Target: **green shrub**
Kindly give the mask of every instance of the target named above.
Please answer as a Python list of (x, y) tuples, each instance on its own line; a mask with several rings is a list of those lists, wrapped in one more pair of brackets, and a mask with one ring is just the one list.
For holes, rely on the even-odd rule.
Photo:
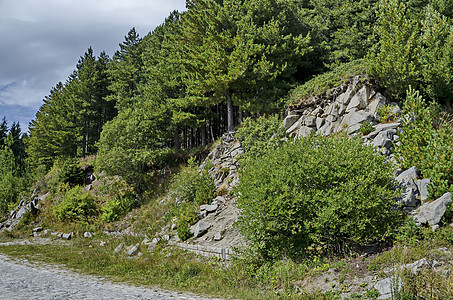
[(119, 220), (124, 215), (131, 210), (133, 202), (130, 197), (123, 197), (119, 196), (119, 197), (107, 200), (105, 204), (101, 207), (102, 213), (101, 218), (106, 222), (111, 222)]
[(80, 166), (81, 167), (80, 163), (75, 159), (70, 159), (65, 161), (62, 167), (58, 177), (59, 177), (59, 181), (63, 183), (68, 183), (72, 186), (79, 185), (83, 185), (84, 183), (84, 173), (81, 169)]
[(173, 180), (174, 194), (175, 198), (181, 203), (188, 202), (196, 202), (198, 205), (210, 203), (215, 193), (215, 186), (212, 177), (208, 173), (207, 167), (199, 174), (194, 156), (188, 160), (188, 166), (175, 176)]
[(448, 114), (440, 113), (439, 105), (433, 102), (427, 105), (419, 92), (409, 88), (406, 99), (403, 104), (403, 115), (402, 130), (400, 134), (400, 140), (401, 144), (394, 149), (403, 169), (416, 166), (421, 176), (425, 178), (429, 178), (433, 181), (428, 187), (430, 197), (436, 198), (453, 189), (453, 129), (451, 118)]
[(241, 141), (241, 145), (246, 150), (238, 159), (242, 166), (248, 161), (246, 160), (254, 159), (263, 155), (273, 149), (280, 147), (287, 139), (286, 133), (281, 121), (277, 115), (273, 115), (269, 116), (262, 116), (255, 120), (247, 117), (243, 122), (241, 127), (237, 131), (236, 137)]
[(54, 216), (61, 220), (69, 220), (74, 221), (78, 220), (85, 221), (90, 220), (92, 217), (97, 215), (97, 207), (95, 202), (92, 196), (88, 192), (82, 193), (82, 187), (77, 186), (72, 188), (62, 195), (63, 197), (60, 203), (56, 204), (53, 208)]
[(196, 206), (191, 203), (183, 203), (177, 207), (174, 211), (174, 213), (177, 219), (177, 229), (178, 237), (183, 241), (188, 239), (193, 235), (190, 231), (190, 225), (194, 224), (197, 220), (197, 211)]
[(367, 135), (373, 131), (374, 130), (372, 125), (367, 119), (361, 126), (359, 130), (362, 135)]
[(379, 107), (377, 112), (378, 112), (379, 121), (382, 123), (396, 122), (398, 116), (395, 112), (395, 109), (396, 107), (392, 105), (384, 105)]
[(105, 178), (104, 184), (100, 185), (98, 189), (103, 195), (103, 197), (107, 199), (105, 203), (101, 208), (102, 213), (101, 218), (106, 222), (111, 222), (119, 220), (123, 216), (128, 213), (131, 209), (135, 207), (139, 204), (136, 200), (136, 196), (134, 193), (134, 188), (118, 177), (114, 178)]
[(283, 255), (307, 255), (314, 251), (333, 250), (340, 250), (353, 245), (362, 245), (385, 238), (401, 220), (401, 211), (397, 209), (394, 198), (399, 194), (392, 189), (392, 167), (383, 156), (377, 154), (372, 147), (364, 147), (359, 137), (351, 138), (344, 135), (333, 137), (310, 137), (291, 143), (287, 143), (278, 148), (269, 151), (260, 157), (249, 161), (246, 168), (240, 170), (241, 181), (237, 189), (237, 204), (242, 213), (239, 222), (240, 228), (245, 236), (249, 238), (254, 248), (266, 257), (274, 258)]

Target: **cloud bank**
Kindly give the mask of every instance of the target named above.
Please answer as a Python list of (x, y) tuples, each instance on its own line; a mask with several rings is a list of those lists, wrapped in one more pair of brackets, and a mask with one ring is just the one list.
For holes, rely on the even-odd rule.
[(6, 117), (10, 124), (14, 121), (19, 121), (24, 132), (42, 103), (42, 100), (59, 81), (64, 82), (69, 75), (73, 71), (80, 56), (91, 46), (96, 55), (103, 51), (112, 56), (130, 29), (134, 26), (142, 37), (164, 21), (171, 11), (176, 10), (183, 11), (185, 7), (185, 0), (39, 0), (1, 0), (0, 8), (0, 118)]

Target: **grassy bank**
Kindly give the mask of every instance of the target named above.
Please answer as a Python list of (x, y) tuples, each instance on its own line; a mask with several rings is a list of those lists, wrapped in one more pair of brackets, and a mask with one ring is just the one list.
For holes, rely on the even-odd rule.
[[(361, 255), (352, 253), (347, 257), (315, 258), (298, 262), (283, 260), (271, 263), (259, 264), (250, 257), (237, 260), (227, 264), (216, 259), (203, 258), (182, 250), (162, 244), (149, 253), (144, 245), (140, 245), (141, 256), (132, 259), (123, 252), (114, 255), (114, 249), (122, 242), (126, 245), (133, 245), (141, 242), (141, 238), (128, 236), (114, 237), (99, 234), (91, 239), (79, 237), (64, 243), (0, 246), (0, 252), (14, 257), (60, 265), (79, 272), (104, 277), (117, 282), (175, 290), (182, 290), (210, 296), (243, 299), (376, 299), (379, 295), (374, 288), (374, 283), (388, 276), (391, 268), (398, 270), (391, 274), (397, 274), (406, 285), (395, 298), (400, 299), (447, 299), (453, 297), (453, 284), (451, 270), (453, 265), (452, 256), (438, 250), (445, 248), (447, 252), (452, 250), (453, 227), (445, 227), (435, 233), (425, 230), (409, 237), (403, 236), (397, 245), (379, 254)], [(443, 272), (432, 269), (424, 269), (416, 275), (396, 268), (403, 264), (411, 263), (424, 257), (431, 262), (435, 260), (442, 265)], [(1, 242), (14, 242), (18, 239), (2, 235)]]

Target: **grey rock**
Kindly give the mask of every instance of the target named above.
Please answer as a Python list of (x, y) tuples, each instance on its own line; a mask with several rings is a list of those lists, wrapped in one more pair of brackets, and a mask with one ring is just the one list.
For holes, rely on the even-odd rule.
[(418, 208), (418, 213), (413, 216), (414, 221), (417, 223), (433, 225), (437, 225), (440, 221), (445, 213), (448, 204), (452, 203), (452, 198), (451, 193), (448, 192), (436, 200), (430, 203), (425, 203)]
[(328, 115), (326, 118), (326, 122), (330, 123), (335, 122), (338, 118), (338, 116), (332, 115)]
[(375, 120), (377, 117), (377, 112), (379, 108), (380, 107), (386, 104), (386, 100), (385, 98), (381, 93), (377, 92), (371, 99), (368, 105), (365, 109), (365, 111), (369, 113)]
[(200, 220), (206, 217), (207, 215), (207, 211), (205, 210), (200, 211), (197, 215), (197, 218)]
[(305, 126), (301, 126), (297, 134), (298, 137), (304, 138), (310, 135), (311, 133), (311, 132), (315, 131), (314, 128)]
[(368, 102), (370, 91), (369, 87), (365, 85), (353, 96), (348, 105), (346, 109), (346, 112), (348, 112), (355, 108), (358, 110), (364, 109), (368, 106)]
[(320, 117), (317, 117), (316, 122), (316, 129), (319, 130), (321, 128), (325, 121), (325, 119)]
[(101, 241), (100, 243), (100, 247), (101, 247), (105, 246), (106, 242), (105, 241)]
[(217, 196), (217, 197), (213, 199), (212, 204), (224, 204), (226, 200), (225, 201), (225, 197), (221, 196)]
[(156, 242), (152, 242), (148, 244), (148, 246), (147, 250), (150, 252), (154, 250), (157, 244), (157, 242), (155, 243)]
[(161, 240), (165, 241), (169, 241), (171, 237), (170, 236), (169, 234), (166, 234), (162, 236)]
[(375, 147), (383, 147), (389, 149), (393, 146), (393, 135), (395, 132), (395, 130), (394, 129), (390, 129), (388, 130), (382, 131), (378, 133), (376, 137), (373, 139), (372, 144)]
[(139, 243), (138, 243), (133, 246), (127, 248), (127, 252), (126, 252), (128, 256), (132, 256), (137, 254), (138, 252), (139, 247)]
[(418, 198), (419, 194), (418, 188), (415, 182), (417, 176), (417, 172), (416, 167), (412, 167), (409, 169), (404, 171), (399, 175), (395, 179), (396, 187), (402, 189), (402, 196), (398, 199), (400, 203), (404, 206), (410, 208), (406, 210), (411, 210), (411, 208), (414, 208), (420, 204), (420, 202)]
[(332, 123), (326, 122), (318, 131), (317, 133), (320, 135), (326, 136), (330, 135), (333, 131), (333, 128)]
[(92, 238), (92, 233), (90, 232), (84, 232), (84, 237), (87, 238)]
[(406, 170), (405, 170), (398, 175), (395, 179), (396, 181), (401, 182), (406, 182), (410, 179), (412, 179), (415, 181), (417, 178), (417, 170), (415, 166), (414, 166), (410, 168)]
[(341, 125), (348, 126), (352, 126), (359, 123), (362, 123), (367, 120), (371, 120), (371, 114), (363, 110), (357, 111), (352, 109), (349, 113), (344, 116)]
[(429, 268), (430, 266), (427, 259), (425, 258), (423, 258), (412, 263), (404, 265), (401, 267), (403, 268), (411, 270), (412, 274), (417, 275), (420, 271), (421, 269), (425, 268)]
[(387, 299), (392, 298), (393, 293), (394, 294), (402, 288), (402, 282), (400, 278), (393, 276), (384, 279), (376, 283), (374, 287), (380, 294), (380, 297), (377, 299)]
[(124, 246), (124, 245), (125, 244), (121, 243), (114, 249), (113, 253), (115, 254), (120, 253)]
[(25, 206), (22, 206), (16, 214), (15, 217), (17, 219), (21, 219), (26, 212), (27, 211)]
[(377, 136), (377, 135), (379, 132), (391, 129), (395, 129), (399, 127), (400, 125), (399, 121), (394, 123), (388, 123), (378, 124), (374, 126), (374, 131), (367, 135), (366, 138), (368, 139), (372, 139)]
[(223, 237), (224, 236), (220, 233), (222, 232), (217, 232), (214, 237), (215, 242), (216, 241), (220, 241)]
[(63, 233), (61, 236), (62, 239), (70, 240), (72, 237), (72, 233)]
[(218, 208), (218, 205), (216, 204), (210, 204), (212, 205), (204, 204), (206, 205), (201, 205), (200, 208), (201, 211), (205, 210), (206, 211), (209, 213), (215, 212)]
[(35, 232), (39, 232), (43, 230), (43, 228), (41, 227), (36, 227), (35, 229), (34, 227), (32, 231)]
[(212, 225), (209, 223), (201, 221), (199, 221), (196, 225), (194, 231), (194, 237), (196, 238), (203, 235), (203, 234), (207, 232)]
[(289, 115), (284, 119), (283, 124), (285, 128), (285, 129), (289, 129), (294, 123), (300, 119), (300, 116), (298, 115)]
[(342, 104), (346, 106), (348, 105), (351, 99), (353, 90), (354, 89), (353, 86), (350, 85), (345, 92), (341, 94), (337, 97), (335, 102)]
[(362, 125), (363, 124), (355, 124), (351, 126), (349, 126), (347, 130), (348, 134), (352, 134), (360, 130), (360, 129)]
[(310, 115), (317, 117), (319, 116), (323, 113), (323, 109), (320, 107), (315, 108), (310, 114)]
[(307, 116), (304, 120), (303, 124), (306, 126), (311, 127), (315, 127), (316, 125), (316, 117), (314, 116)]
[(300, 117), (293, 125), (289, 127), (286, 131), (287, 134), (290, 134), (295, 131), (298, 130), (302, 123), (304, 119), (304, 117)]
[(416, 184), (420, 193), (420, 197), (421, 201), (424, 201), (429, 198), (427, 197), (429, 196), (427, 187), (431, 182), (431, 180), (429, 179), (422, 179), (416, 181)]

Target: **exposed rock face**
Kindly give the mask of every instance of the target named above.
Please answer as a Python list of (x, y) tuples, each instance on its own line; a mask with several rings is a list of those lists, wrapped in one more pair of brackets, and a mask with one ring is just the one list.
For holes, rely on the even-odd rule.
[(237, 155), (244, 153), (244, 149), (242, 148), (241, 144), (235, 137), (235, 132), (229, 132), (222, 136), (220, 145), (215, 148), (208, 156), (207, 158), (200, 167), (200, 171), (204, 169), (209, 164), (213, 165), (208, 171), (214, 179), (214, 182), (217, 189), (222, 189), (226, 191), (231, 191), (238, 182), (238, 174), (237, 172), (239, 165), (236, 159)]
[(27, 213), (36, 214), (39, 209), (39, 202), (45, 199), (49, 194), (46, 194), (39, 197), (37, 196), (38, 190), (35, 190), (33, 194), (28, 202), (24, 196), (19, 203), (9, 214), (7, 220), (0, 224), (0, 232), (7, 230), (11, 231), (19, 224), (21, 220)]
[[(378, 108), (388, 103), (388, 102), (382, 94), (373, 90), (368, 84), (360, 84), (357, 76), (353, 83), (346, 88), (342, 86), (334, 90), (334, 94), (332, 100), (316, 101), (303, 107), (289, 110), (283, 124), (287, 130), (286, 132), (291, 136), (298, 138), (308, 137), (311, 134), (327, 136), (342, 131), (351, 134), (357, 133), (365, 122), (370, 122), (373, 127), (373, 132), (363, 137), (364, 143), (373, 145), (374, 147), (379, 148), (382, 153), (388, 156), (392, 156), (394, 144), (398, 139), (397, 128), (400, 124), (399, 122), (387, 124), (379, 124), (378, 115)], [(395, 114), (399, 113), (400, 109), (396, 106)]]

